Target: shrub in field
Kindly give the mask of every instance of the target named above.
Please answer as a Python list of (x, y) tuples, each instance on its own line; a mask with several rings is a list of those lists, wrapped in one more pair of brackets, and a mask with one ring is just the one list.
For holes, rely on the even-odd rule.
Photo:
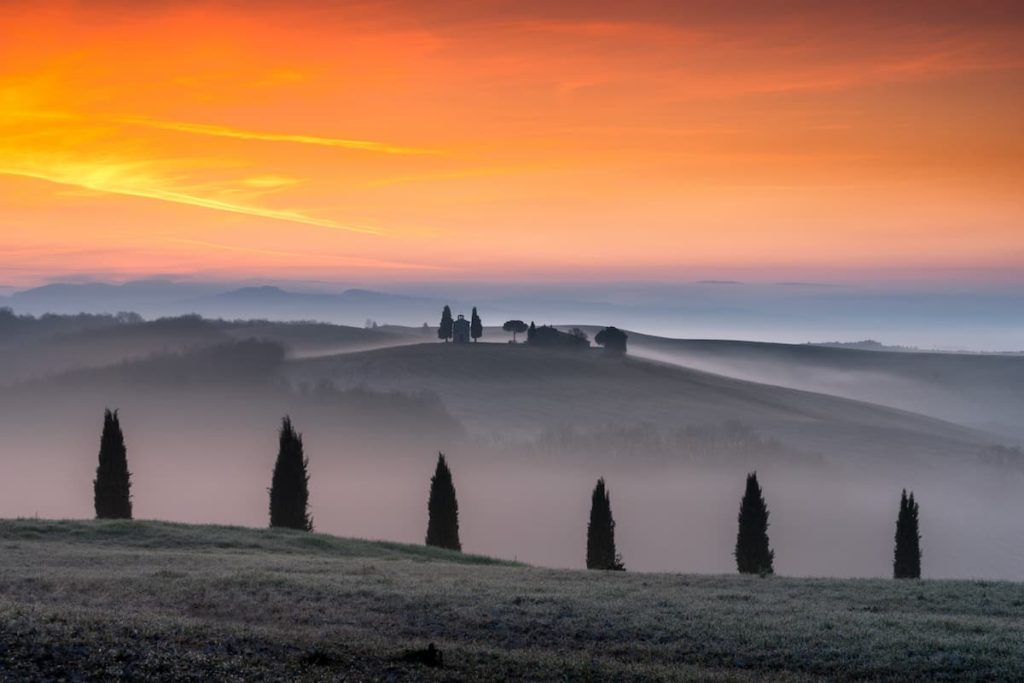
[(894, 560), (894, 578), (920, 578), (921, 572), (921, 561), (920, 538), (918, 523), (918, 505), (914, 499), (913, 492), (909, 496), (904, 488), (902, 493), (899, 512), (896, 526)]
[(126, 449), (117, 411), (106, 409), (104, 417), (104, 423), (99, 454), (99, 461), (94, 482), (94, 502), (96, 517), (100, 519), (132, 519), (132, 506), (130, 490), (130, 474), (127, 463)]
[(283, 418), (279, 441), (279, 451), (273, 472), (270, 494), (270, 526), (312, 531), (313, 523), (308, 511), (308, 460), (304, 455), (301, 435), (294, 430), (289, 416)]
[(443, 453), (439, 453), (438, 459), (434, 475), (432, 476), (428, 503), (428, 527), (425, 541), (426, 545), (461, 551), (458, 529), (458, 505), (452, 475)]
[(744, 573), (773, 574), (774, 551), (770, 549), (767, 531), (769, 513), (754, 471), (747, 476), (745, 493), (742, 500), (738, 520), (739, 525), (735, 553), (738, 571)]
[(592, 504), (587, 536), (587, 552), (586, 563), (588, 569), (609, 570), (616, 570), (621, 571), (625, 569), (621, 556), (616, 552), (614, 536), (615, 525), (610, 506), (610, 495), (606, 488), (604, 478), (599, 478), (592, 495)]

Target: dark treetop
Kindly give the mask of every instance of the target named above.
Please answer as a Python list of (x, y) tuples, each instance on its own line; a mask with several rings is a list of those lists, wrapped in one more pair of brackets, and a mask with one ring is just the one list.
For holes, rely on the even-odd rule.
[(477, 341), (483, 334), (483, 328), (482, 321), (478, 314), (476, 306), (474, 306), (472, 310), (471, 319), (471, 336), (474, 341)]
[(100, 519), (132, 519), (132, 506), (130, 490), (130, 474), (127, 463), (126, 449), (117, 411), (112, 412), (107, 408), (104, 415), (104, 423), (99, 454), (99, 461), (94, 482), (94, 501), (96, 517)]
[(451, 306), (445, 305), (443, 309), (440, 323), (437, 334), (439, 339), (443, 339), (446, 343), (452, 336), (454, 323), (450, 307)]
[(431, 483), (428, 504), (428, 527), (425, 541), (426, 545), (461, 551), (458, 529), (458, 505), (451, 473), (443, 453), (439, 453), (435, 472), (431, 479)]
[(308, 511), (308, 460), (304, 455), (301, 435), (294, 430), (290, 417), (283, 418), (279, 442), (279, 451), (274, 468), (270, 491), (270, 526), (312, 531), (313, 523)]
[(592, 494), (592, 504), (587, 533), (587, 568), (601, 570), (617, 570), (621, 571), (625, 569), (620, 555), (616, 552), (614, 534), (615, 525), (610, 506), (610, 495), (605, 486), (604, 478), (599, 478)]
[(610, 326), (603, 329), (597, 333), (594, 339), (597, 344), (604, 347), (608, 352), (625, 354), (627, 350), (627, 343), (628, 335), (614, 326)]
[(921, 560), (920, 537), (918, 523), (918, 505), (915, 501), (913, 493), (908, 496), (905, 488), (902, 492), (899, 512), (896, 526), (894, 560), (894, 578), (920, 578), (921, 572)]
[(747, 475), (745, 494), (742, 500), (738, 520), (739, 525), (735, 553), (738, 571), (742, 573), (773, 574), (774, 551), (769, 548), (769, 539), (767, 533), (769, 513), (755, 472)]

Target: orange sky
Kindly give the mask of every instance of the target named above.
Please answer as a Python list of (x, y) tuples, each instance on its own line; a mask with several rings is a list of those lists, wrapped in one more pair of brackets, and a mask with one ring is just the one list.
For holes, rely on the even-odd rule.
[(33, 2), (0, 2), (0, 284), (26, 285), (73, 274), (119, 279), (155, 274), (348, 280), (453, 280), (483, 278), (690, 278), (695, 274), (782, 274), (804, 270), (1009, 269), (1024, 267), (1024, 9), (1020, 2), (769, 2), (487, 2), (366, 2)]

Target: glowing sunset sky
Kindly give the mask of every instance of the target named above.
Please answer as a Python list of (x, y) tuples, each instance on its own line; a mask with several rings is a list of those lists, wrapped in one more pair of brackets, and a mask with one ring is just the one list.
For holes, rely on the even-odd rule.
[(364, 2), (92, 2), (0, 2), (0, 284), (32, 284), (72, 274), (120, 279), (156, 274), (232, 277), (439, 280), (482, 278), (660, 277), (843, 270), (1011, 269), (1024, 267), (1024, 3), (1016, 2), (538, 2)]

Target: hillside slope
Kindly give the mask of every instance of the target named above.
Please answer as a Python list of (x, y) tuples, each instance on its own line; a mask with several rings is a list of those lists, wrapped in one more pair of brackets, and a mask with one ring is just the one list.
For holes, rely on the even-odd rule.
[(1024, 439), (1024, 423), (1019, 419), (1024, 412), (1024, 354), (982, 354), (876, 351), (820, 346), (720, 340), (693, 340), (673, 339), (630, 333), (630, 354), (738, 378), (877, 403)]
[[(290, 532), (138, 522), (57, 522), (0, 520), (0, 678), (7, 680), (371, 680), (390, 681), (531, 680), (535, 681), (822, 680), (917, 680), (935, 677), (981, 680), (1018, 680), (1024, 677), (1024, 649), (1019, 638), (1005, 637), (1017, 628), (1024, 587), (1014, 583), (799, 579), (543, 570), (463, 557), (455, 553)], [(443, 652), (443, 667), (424, 655), (429, 642)]]
[(98, 368), (149, 356), (205, 348), (236, 340), (256, 339), (278, 343), (290, 354), (300, 356), (370, 349), (422, 341), (423, 331), (406, 328), (369, 329), (313, 322), (274, 322), (263, 320), (214, 320), (191, 315), (146, 321), (108, 316), (49, 316), (45, 318), (18, 316), (0, 310), (0, 353), (4, 361), (0, 366), (0, 385), (44, 377), (82, 368)]
[(875, 460), (964, 458), (992, 443), (989, 436), (942, 421), (866, 403), (736, 379), (633, 357), (613, 358), (596, 349), (585, 352), (547, 350), (522, 345), (494, 344), (457, 345), (430, 343), (290, 362), (286, 370), (293, 379), (305, 382), (326, 378), (341, 386), (365, 386), (409, 392), (428, 391), (439, 395), (452, 413), (470, 427), (483, 431), (532, 432), (557, 425), (597, 428), (648, 423), (667, 429), (738, 421), (768, 435), (830, 457)]

